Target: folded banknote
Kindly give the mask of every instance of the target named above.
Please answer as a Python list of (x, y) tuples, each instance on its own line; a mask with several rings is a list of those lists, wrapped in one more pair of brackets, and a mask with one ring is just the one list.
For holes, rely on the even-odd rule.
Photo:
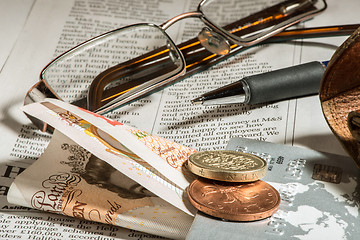
[(169, 238), (184, 239), (193, 220), (194, 209), (184, 198), (184, 192), (191, 180), (192, 175), (182, 165), (195, 150), (160, 137), (145, 132), (63, 102), (50, 99), (44, 102), (31, 104), (24, 107), (25, 112), (47, 123), (56, 129), (48, 147), (40, 158), (17, 177), (11, 186), (7, 199), (11, 203), (41, 210), (128, 228)]

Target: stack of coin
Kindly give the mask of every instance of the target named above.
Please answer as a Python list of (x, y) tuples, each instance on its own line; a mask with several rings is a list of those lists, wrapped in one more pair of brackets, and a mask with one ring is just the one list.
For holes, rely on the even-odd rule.
[(199, 210), (209, 215), (227, 220), (236, 221), (252, 221), (267, 218), (278, 210), (280, 202), (280, 196), (276, 189), (270, 185), (259, 179), (265, 176), (267, 169), (267, 162), (261, 158), (251, 154), (225, 150), (223, 151), (206, 151), (194, 153), (189, 157), (187, 166), (190, 171), (201, 177), (193, 181), (188, 188), (188, 196), (192, 205)]

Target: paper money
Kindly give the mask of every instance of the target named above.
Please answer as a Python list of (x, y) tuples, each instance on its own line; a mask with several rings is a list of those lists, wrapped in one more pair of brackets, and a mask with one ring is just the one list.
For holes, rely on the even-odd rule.
[(183, 165), (186, 161), (189, 155), (197, 151), (187, 147), (147, 133), (137, 129), (120, 123), (77, 107), (70, 104), (53, 99), (49, 99), (45, 102), (32, 104), (24, 107), (25, 112), (49, 124), (54, 127), (99, 158), (105, 161), (124, 174), (168, 202), (191, 215), (193, 210), (191, 209), (183, 202), (184, 190), (192, 180), (192, 176)]
[(77, 107), (54, 99), (50, 99), (44, 102), (28, 105), (23, 108), (25, 112), (49, 124), (63, 134), (55, 134), (54, 138), (45, 153), (36, 163), (21, 174), (14, 182), (10, 190), (9, 199), (12, 203), (47, 211), (130, 228), (172, 238), (180, 236), (184, 237), (191, 223), (193, 214), (195, 210), (187, 201), (184, 193), (185, 189), (193, 179), (193, 175), (183, 166), (189, 155), (197, 151), (192, 149), (112, 120)]
[(172, 238), (183, 239), (191, 224), (193, 218), (189, 215), (171, 205), (120, 172), (59, 132), (55, 131), (54, 135), (45, 152), (37, 161), (16, 178), (10, 189), (8, 196), (8, 201), (14, 204), (78, 218), (105, 223)]

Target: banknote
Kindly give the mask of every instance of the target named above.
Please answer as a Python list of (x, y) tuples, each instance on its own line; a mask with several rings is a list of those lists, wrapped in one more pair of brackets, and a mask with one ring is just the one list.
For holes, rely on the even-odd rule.
[(56, 130), (48, 147), (39, 159), (16, 178), (12, 184), (8, 196), (8, 201), (14, 204), (91, 221), (99, 222), (136, 230), (170, 238), (184, 239), (193, 219), (194, 218), (154, 194), (135, 181), (129, 178), (104, 161), (96, 157), (84, 148)]
[(183, 166), (189, 155), (195, 152), (195, 150), (153, 135), (62, 102), (54, 100), (24, 106), (24, 111), (28, 114), (45, 121), (56, 129), (48, 147), (39, 159), (16, 178), (10, 189), (8, 196), (8, 202), (32, 208), (133, 229), (171, 238), (184, 238), (192, 222), (195, 211), (185, 198), (184, 190), (192, 180), (193, 176)]
[(99, 158), (106, 162), (163, 199), (167, 201), (176, 207), (189, 214), (193, 214), (193, 208), (183, 201), (184, 191), (193, 179), (193, 175), (188, 171), (184, 164), (187, 160), (188, 156), (197, 151), (190, 148), (148, 133), (93, 113), (64, 102), (53, 99), (49, 99), (41, 103), (35, 103), (24, 107), (24, 112), (46, 122), (67, 136)]

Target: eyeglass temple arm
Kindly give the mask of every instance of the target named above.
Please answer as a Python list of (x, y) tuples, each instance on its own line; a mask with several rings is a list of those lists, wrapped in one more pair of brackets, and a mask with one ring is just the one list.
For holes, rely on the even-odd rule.
[(317, 38), (343, 36), (351, 35), (356, 29), (360, 27), (360, 24), (350, 24), (348, 25), (339, 25), (319, 27), (309, 28), (300, 29), (286, 30), (270, 38), (267, 42), (276, 42), (287, 41), (296, 39)]

